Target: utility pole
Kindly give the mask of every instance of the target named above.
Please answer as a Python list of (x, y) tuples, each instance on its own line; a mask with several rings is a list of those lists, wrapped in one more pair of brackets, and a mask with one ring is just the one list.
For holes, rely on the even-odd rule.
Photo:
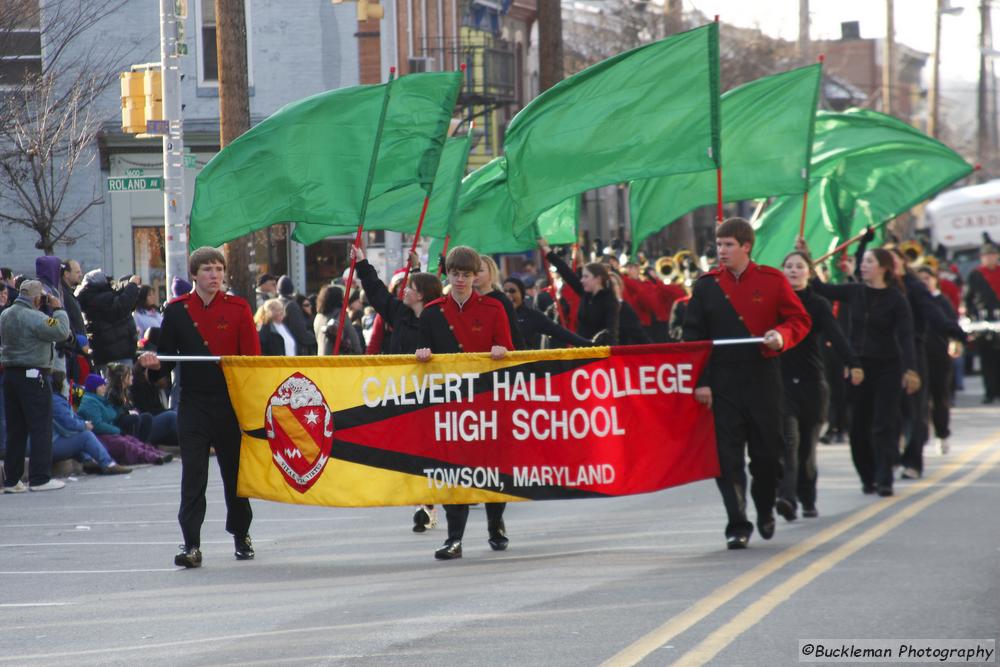
[(564, 73), (564, 63), (562, 25), (562, 13), (561, 0), (537, 0), (537, 13), (539, 28), (539, 93), (543, 92), (563, 79)]
[[(217, 33), (218, 81), (220, 117), (220, 149), (224, 148), (250, 128), (245, 0), (215, 0)], [(255, 285), (256, 267), (253, 263), (254, 251), (254, 235), (251, 233), (227, 244), (229, 277), (229, 287), (236, 293), (252, 302)]]
[(799, 28), (797, 48), (800, 61), (804, 63), (811, 63), (810, 26), (809, 0), (799, 0)]
[(886, 31), (883, 54), (882, 85), (882, 111), (887, 114), (891, 114), (893, 109), (892, 96), (894, 77), (894, 5), (893, 0), (886, 0)]
[(929, 93), (929, 108), (927, 133), (934, 138), (938, 138), (939, 130), (940, 60), (942, 18), (944, 11), (947, 7), (947, 0), (936, 0), (934, 46), (932, 57), (931, 87)]
[(169, 128), (162, 141), (163, 168), (164, 234), (167, 294), (174, 278), (188, 279), (187, 256), (188, 232), (187, 209), (185, 203), (183, 141), (183, 124), (181, 112), (179, 26), (181, 18), (177, 17), (175, 0), (160, 0), (160, 52), (163, 112)]
[(979, 41), (980, 53), (980, 66), (977, 101), (977, 160), (983, 168), (979, 172), (980, 183), (988, 179), (986, 172), (990, 172), (988, 156), (989, 140), (988, 98), (987, 100), (988, 84), (987, 80), (988, 72), (987, 62), (988, 36), (988, 30), (990, 26), (989, 16), (990, 12), (989, 0), (981, 0), (980, 7), (981, 28)]
[(665, 0), (663, 9), (664, 13), (664, 27), (666, 36), (679, 33), (684, 30), (683, 11), (683, 4), (682, 0)]

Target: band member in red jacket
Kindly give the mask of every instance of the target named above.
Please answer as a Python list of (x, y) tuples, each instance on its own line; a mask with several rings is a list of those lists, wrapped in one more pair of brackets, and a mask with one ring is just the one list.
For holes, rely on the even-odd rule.
[[(424, 304), (424, 309), (419, 319), (421, 347), (416, 350), (417, 361), (428, 361), (434, 353), (489, 352), (494, 360), (501, 360), (513, 346), (508, 318), (503, 306), (496, 299), (474, 292), (473, 282), (480, 269), (481, 255), (469, 247), (457, 246), (447, 253), (446, 268), (450, 289), (449, 294)], [(448, 528), (448, 539), (434, 554), (439, 561), (462, 558), (462, 541), (470, 507), (465, 504), (444, 504)], [(508, 543), (503, 516), (506, 503), (485, 503), (488, 524), (489, 546), (496, 551), (506, 550)]]
[(713, 407), (720, 467), (717, 482), (729, 517), (725, 532), (729, 549), (744, 549), (754, 528), (746, 517), (746, 484), (744, 449), (749, 449), (749, 468), (753, 479), (750, 491), (757, 511), (757, 526), (762, 538), (770, 539), (775, 531), (774, 507), (784, 444), (782, 417), (782, 380), (777, 355), (799, 343), (810, 331), (811, 319), (782, 272), (753, 263), (750, 258), (755, 235), (749, 222), (735, 217), (717, 226), (716, 243), (720, 266), (700, 277), (694, 286), (684, 321), (683, 336), (685, 341), (764, 337), (763, 345), (715, 346), (709, 364), (699, 380), (694, 398)]

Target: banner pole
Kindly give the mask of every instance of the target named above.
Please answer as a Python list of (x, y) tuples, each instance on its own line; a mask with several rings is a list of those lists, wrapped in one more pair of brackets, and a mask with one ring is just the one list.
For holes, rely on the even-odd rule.
[[(390, 73), (384, 96), (366, 182), (354, 245), (360, 247), (371, 188), (377, 163), (390, 94), (391, 85), (395, 77), (396, 67), (390, 67)], [(351, 287), (355, 270), (356, 261), (352, 253), (349, 272), (344, 291), (344, 298), (333, 348), (333, 356), (338, 355), (349, 303)]]
[(403, 278), (398, 287), (398, 294), (401, 298), (407, 284), (411, 269), (411, 265), (409, 259), (409, 255), (416, 252), (429, 203), (431, 195), (429, 192), (425, 197), (415, 234), (410, 248), (410, 252), (404, 262), (405, 270)]
[[(450, 235), (446, 235), (443, 246), (442, 251), (442, 256), (446, 258), (450, 239)], [(437, 274), (439, 278), (444, 274), (445, 269), (444, 262), (439, 257), (438, 269)]]
[(858, 241), (866, 235), (868, 229), (849, 239), (815, 260), (813, 260), (813, 265), (819, 264), (827, 259), (843, 250), (852, 244)]
[(799, 239), (804, 239), (804, 231), (805, 227), (806, 219), (808, 196), (808, 191), (803, 193), (802, 211), (801, 215), (799, 231)]
[(723, 223), (723, 202), (722, 179), (722, 171), (721, 166), (716, 168), (717, 180), (717, 210), (716, 215), (718, 224)]

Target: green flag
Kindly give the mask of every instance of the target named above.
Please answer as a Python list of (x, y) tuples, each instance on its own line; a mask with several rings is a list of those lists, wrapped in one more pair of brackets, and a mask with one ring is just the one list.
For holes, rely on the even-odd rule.
[[(449, 138), (442, 153), (421, 232), (423, 236), (435, 237), (445, 235), (456, 210), (461, 183), (465, 173), (472, 135)], [(421, 183), (412, 183), (370, 199), (365, 218), (364, 230), (384, 230), (411, 233), (415, 232), (424, 200), (427, 193)], [(347, 234), (356, 231), (356, 223), (342, 225), (333, 225), (331, 233)]]
[[(518, 253), (535, 249), (538, 236), (543, 236), (553, 245), (574, 243), (576, 239), (580, 197), (575, 195), (545, 211), (537, 218), (537, 229), (534, 225), (516, 234), (514, 228), (514, 205), (507, 189), (505, 157), (498, 157), (468, 175), (463, 181), (458, 203), (458, 210), (448, 231), (450, 247), (467, 245), (483, 253)], [(431, 245), (429, 262), (431, 271), (435, 268), (444, 243), (442, 234)]]
[[(822, 70), (817, 64), (759, 79), (729, 91), (722, 96), (720, 106), (721, 128), (723, 195), (725, 201), (736, 201), (802, 193), (807, 189), (814, 120)], [(715, 172), (702, 171), (664, 176), (630, 183), (630, 211), (633, 251), (647, 237), (696, 208), (717, 202), (717, 181)]]
[(516, 205), (515, 230), (521, 232), (530, 227), (542, 212), (576, 194), (605, 185), (671, 174), (715, 170), (719, 153), (718, 25), (714, 23), (612, 57), (565, 79), (534, 99), (511, 120), (504, 142), (508, 166), (508, 187)]
[[(289, 104), (236, 139), (213, 158), (197, 177), (190, 227), (190, 247), (216, 246), (255, 230), (283, 222), (295, 222), (294, 239), (308, 245), (332, 233), (335, 226), (358, 226), (374, 148), (378, 149), (369, 200), (413, 184), (429, 190), (434, 180), (461, 80), (459, 72), (413, 74), (385, 84), (353, 87), (326, 92)], [(389, 96), (380, 142), (376, 142), (383, 102)]]
[[(812, 182), (809, 194), (806, 224), (806, 236), (812, 250), (818, 255), (859, 233), (867, 226), (880, 226), (971, 173), (973, 167), (954, 151), (896, 118), (869, 110), (853, 109), (841, 113), (817, 112), (811, 169)], [(798, 233), (802, 202), (800, 196), (778, 198), (759, 219), (754, 254), (755, 261), (776, 266), (793, 246)]]

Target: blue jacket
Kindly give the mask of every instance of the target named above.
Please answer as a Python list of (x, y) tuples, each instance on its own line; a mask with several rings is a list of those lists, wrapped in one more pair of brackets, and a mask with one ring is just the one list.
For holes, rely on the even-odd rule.
[(65, 398), (60, 394), (53, 393), (52, 401), (53, 419), (53, 429), (56, 436), (63, 437), (71, 436), (86, 430), (86, 426), (85, 421), (76, 415)]
[(78, 412), (78, 416), (93, 423), (93, 433), (98, 434), (112, 434), (117, 435), (121, 433), (120, 429), (114, 423), (118, 417), (118, 411), (106, 398), (89, 391), (83, 395)]

